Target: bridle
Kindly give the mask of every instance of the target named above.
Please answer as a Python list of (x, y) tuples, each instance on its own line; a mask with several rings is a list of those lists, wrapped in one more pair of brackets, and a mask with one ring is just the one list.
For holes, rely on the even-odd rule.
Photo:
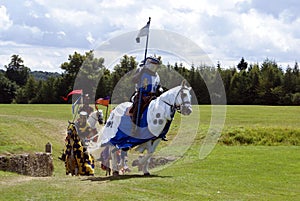
[[(189, 101), (184, 101), (185, 95), (187, 95), (183, 93), (183, 90), (188, 90), (190, 89), (185, 86), (182, 86), (181, 89), (180, 89), (175, 97), (174, 103), (172, 104), (169, 103), (163, 100), (164, 103), (170, 106), (171, 110), (171, 116), (174, 116), (175, 112), (176, 111), (180, 113), (181, 113), (181, 108), (189, 107), (186, 105), (191, 105), (191, 102)], [(180, 95), (182, 102), (181, 104), (176, 104), (177, 98), (178, 100), (179, 95)]]

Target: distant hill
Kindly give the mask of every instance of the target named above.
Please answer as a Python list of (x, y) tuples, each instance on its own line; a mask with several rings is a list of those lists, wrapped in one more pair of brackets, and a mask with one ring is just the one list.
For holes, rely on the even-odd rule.
[[(31, 75), (37, 80), (46, 80), (51, 77), (57, 77), (61, 76), (61, 74), (56, 72), (52, 72), (40, 71), (30, 71), (30, 75)], [(6, 74), (5, 73), (6, 71), (2, 69), (0, 69), (0, 73)]]
[(57, 77), (61, 76), (61, 74), (56, 72), (52, 72), (38, 71), (33, 71), (29, 73), (37, 80), (46, 80), (51, 77)]

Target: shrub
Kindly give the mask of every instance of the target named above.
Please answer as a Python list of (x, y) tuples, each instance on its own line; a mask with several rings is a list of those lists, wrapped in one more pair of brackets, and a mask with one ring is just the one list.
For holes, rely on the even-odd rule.
[(291, 129), (273, 128), (262, 128), (264, 127), (256, 128), (251, 128), (236, 127), (232, 128), (223, 130), (223, 132), (219, 140), (219, 144), (230, 145), (265, 145), (269, 146), (284, 145), (300, 145), (300, 130)]

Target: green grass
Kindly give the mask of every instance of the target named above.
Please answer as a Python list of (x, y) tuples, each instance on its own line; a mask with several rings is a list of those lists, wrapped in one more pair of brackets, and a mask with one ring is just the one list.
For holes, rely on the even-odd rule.
[[(191, 121), (185, 125), (180, 125), (180, 119), (177, 115), (168, 134), (169, 142), (159, 144), (159, 150), (163, 151), (176, 135), (177, 131), (181, 128), (187, 136), (191, 138), (193, 143), (190, 147), (188, 142), (184, 150), (188, 149), (181, 158), (171, 165), (161, 170), (152, 171), (153, 177), (142, 177), (140, 173), (133, 173), (115, 178), (105, 176), (97, 164), (95, 177), (77, 177), (65, 176), (64, 163), (57, 159), (63, 146), (67, 121), (72, 119), (71, 105), (0, 105), (0, 154), (44, 151), (46, 142), (50, 141), (53, 145), (54, 173), (53, 177), (36, 178), (0, 171), (0, 200), (300, 200), (300, 152), (299, 139), (300, 127), (299, 123), (300, 115), (300, 107), (243, 106), (228, 106), (225, 125), (219, 143), (206, 159), (199, 160), (199, 150), (207, 131), (210, 121), (210, 106), (200, 106), (200, 126), (197, 133), (191, 134), (198, 118), (193, 116), (187, 120)], [(171, 146), (171, 151), (176, 151), (177, 147)], [(184, 142), (178, 146), (185, 146)], [(225, 146), (227, 143), (232, 146)]]
[(64, 105), (1, 105), (0, 108), (1, 113), (0, 114), (0, 153), (17, 153), (39, 151), (44, 151), (46, 142), (51, 142), (55, 148), (62, 146), (63, 138), (65, 135), (65, 128), (68, 124), (67, 120), (73, 117), (67, 112), (70, 106)]
[(257, 147), (248, 146), (244, 147), (232, 146), (234, 147), (217, 146), (209, 157), (202, 161), (196, 157), (198, 150), (198, 146), (193, 146), (185, 157), (168, 168), (156, 173), (151, 177), (141, 177), (133, 175), (120, 177), (114, 180), (103, 176), (90, 177), (69, 177), (62, 175), (58, 175), (48, 178), (37, 178), (24, 179), (24, 176), (19, 176), (9, 173), (1, 178), (1, 182), (5, 182), (0, 191), (3, 200), (84, 200), (165, 200), (299, 200), (299, 188), (300, 184), (299, 175), (300, 158), (299, 154), (300, 148), (284, 146), (268, 147), (261, 146)]

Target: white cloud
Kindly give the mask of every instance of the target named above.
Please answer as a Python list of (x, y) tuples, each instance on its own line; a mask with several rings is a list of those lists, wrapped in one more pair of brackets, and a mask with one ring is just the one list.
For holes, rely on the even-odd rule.
[(86, 38), (92, 45), (95, 41), (95, 40), (92, 35), (91, 32), (88, 32), (88, 34)]
[(67, 34), (63, 31), (59, 31), (58, 33), (57, 31), (58, 38), (63, 39), (66, 35)]
[(51, 18), (51, 15), (48, 13), (47, 13), (43, 15), (47, 18)]
[(63, 9), (58, 8), (51, 10), (51, 11), (50, 15), (54, 18), (52, 19), (62, 24), (69, 26), (81, 27), (90, 24), (96, 20), (97, 20), (97, 16), (95, 14), (87, 12), (88, 11), (77, 10)]
[[(148, 17), (152, 16), (151, 29), (158, 29), (170, 31), (180, 34), (192, 40), (208, 53), (216, 64), (218, 59), (223, 65), (236, 65), (243, 56), (249, 62), (261, 61), (267, 57), (272, 58), (283, 63), (293, 62), (299, 60), (300, 50), (300, 15), (298, 11), (300, 7), (300, 3), (296, 0), (277, 1), (271, 2), (264, 0), (208, 0), (198, 1), (194, 0), (176, 1), (169, 0), (165, 1), (109, 0), (88, 0), (84, 2), (77, 0), (54, 1), (46, 0), (37, 0), (33, 1), (25, 1), (19, 4), (9, 1), (0, 6), (0, 41), (10, 41), (15, 44), (14, 47), (4, 51), (1, 45), (0, 52), (5, 52), (7, 58), (18, 52), (22, 54), (24, 44), (29, 46), (32, 53), (26, 53), (25, 62), (30, 59), (30, 63), (34, 63), (35, 54), (38, 50), (46, 54), (44, 50), (54, 48), (57, 54), (47, 54), (48, 62), (44, 62), (45, 67), (51, 63), (58, 63), (58, 54), (62, 54), (61, 59), (68, 56), (63, 54), (65, 48), (72, 53), (72, 49), (88, 50), (109, 39), (131, 31), (136, 31), (146, 24)], [(0, 55), (0, 64), (5, 63), (4, 55)], [(20, 50), (16, 47), (20, 44)]]
[[(241, 28), (233, 30), (233, 40), (239, 41), (239, 43), (235, 42), (237, 50), (245, 50), (252, 53), (248, 56), (255, 57), (260, 60), (267, 57), (281, 58), (279, 57), (283, 56), (287, 56), (289, 54), (293, 54), (292, 52), (295, 44), (299, 45), (299, 39), (292, 37), (292, 31), (293, 29), (290, 25), (282, 23), (282, 21), (270, 15), (258, 13), (256, 10), (250, 10), (250, 12), (246, 14), (241, 15), (240, 20)], [(296, 57), (292, 60), (296, 60)]]
[[(5, 6), (0, 6), (0, 26), (2, 30), (6, 30), (10, 28), (13, 24), (13, 23), (10, 19)], [(1, 29), (0, 31), (1, 33)]]
[(99, 4), (99, 8), (100, 7), (104, 9), (111, 9), (123, 7), (129, 7), (135, 4), (135, 1), (133, 0), (104, 0)]
[(70, 48), (64, 48), (48, 47), (46, 48), (42, 46), (31, 46), (24, 44), (17, 44), (13, 42), (6, 42), (0, 41), (0, 47), (1, 45), (0, 54), (0, 67), (3, 67), (9, 63), (12, 55), (15, 54), (19, 55), (24, 61), (24, 65), (28, 67), (33, 71), (36, 70), (40, 70), (52, 72), (61, 72), (60, 65), (64, 62), (68, 60), (68, 56), (74, 54), (75, 50), (81, 54), (85, 54), (84, 53), (89, 50)]

